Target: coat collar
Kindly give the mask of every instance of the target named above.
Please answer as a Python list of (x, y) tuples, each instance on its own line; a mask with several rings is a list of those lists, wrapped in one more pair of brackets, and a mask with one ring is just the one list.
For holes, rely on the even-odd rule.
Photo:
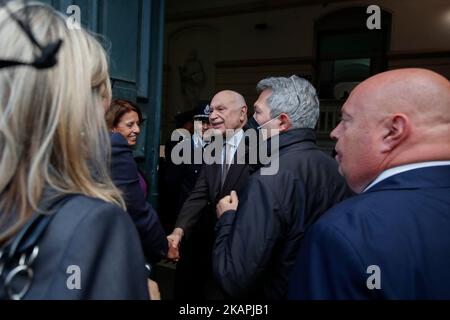
[(407, 171), (394, 175), (381, 181), (369, 189), (365, 193), (375, 192), (385, 190), (415, 189), (432, 188), (450, 188), (450, 164), (445, 166), (439, 166), (420, 168)]
[[(317, 149), (316, 140), (316, 135), (314, 129), (303, 128), (298, 129), (293, 129), (280, 133), (277, 137), (279, 140), (278, 144), (279, 146), (278, 150), (274, 150), (278, 153), (281, 153), (285, 149), (293, 145), (302, 143), (302, 148), (306, 149)], [(258, 156), (258, 163), (250, 165), (251, 169), (251, 173), (255, 172), (265, 165), (260, 162), (259, 153)], [(267, 156), (272, 158), (271, 149), (271, 145), (273, 142), (273, 138), (269, 138), (266, 143), (267, 143)]]
[[(278, 135), (279, 142), (279, 146), (278, 150), (275, 150), (275, 153), (281, 153), (283, 150), (292, 145), (302, 143), (308, 145), (308, 149), (311, 148), (317, 148), (316, 143), (316, 135), (313, 129), (302, 128), (300, 129), (293, 129), (283, 132)], [(271, 151), (271, 147), (274, 137), (267, 139), (267, 152), (268, 156), (272, 156)]]
[[(280, 150), (286, 147), (297, 143), (304, 142), (308, 141), (314, 143), (316, 142), (316, 135), (313, 129), (303, 128), (299, 129), (292, 129), (287, 131), (280, 134), (279, 135), (279, 142)], [(270, 143), (272, 139), (270, 139), (272, 138), (268, 139), (268, 143)]]

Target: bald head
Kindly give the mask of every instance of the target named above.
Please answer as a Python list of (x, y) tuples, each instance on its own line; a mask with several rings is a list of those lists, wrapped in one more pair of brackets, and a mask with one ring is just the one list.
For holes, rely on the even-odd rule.
[(223, 101), (225, 101), (232, 106), (236, 108), (239, 108), (243, 106), (246, 106), (246, 102), (243, 96), (237, 92), (236, 91), (228, 90), (224, 90), (219, 92), (213, 97), (212, 101), (219, 99)]
[(423, 69), (399, 69), (378, 74), (368, 79), (355, 88), (342, 108), (342, 121), (333, 131), (331, 136), (338, 140), (336, 147), (340, 169), (355, 192), (359, 192), (382, 172), (390, 168), (406, 164), (429, 161), (450, 160), (450, 84), (447, 79), (434, 72)]
[(247, 106), (244, 97), (240, 94), (231, 90), (223, 90), (216, 94), (211, 101), (210, 108), (210, 114), (209, 118), (213, 129), (218, 130), (224, 135), (227, 129), (235, 130), (240, 129), (247, 123)]
[(352, 93), (351, 97), (360, 100), (365, 100), (364, 104), (367, 108), (367, 111), (380, 114), (385, 112), (394, 113), (405, 113), (409, 115), (414, 122), (420, 122), (429, 121), (435, 124), (438, 121), (450, 122), (450, 82), (442, 76), (432, 71), (424, 69), (399, 69), (378, 74), (361, 83)]

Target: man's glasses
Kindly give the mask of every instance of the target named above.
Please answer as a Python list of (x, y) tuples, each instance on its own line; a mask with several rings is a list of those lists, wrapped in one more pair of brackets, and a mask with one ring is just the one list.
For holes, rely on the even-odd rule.
[(59, 39), (54, 42), (49, 43), (45, 46), (40, 44), (35, 37), (30, 27), (29, 22), (27, 1), (24, 0), (25, 15), (25, 19), (21, 20), (18, 16), (11, 11), (7, 5), (8, 0), (0, 0), (0, 8), (4, 8), (12, 19), (17, 22), (21, 29), (25, 34), (29, 40), (33, 43), (33, 45), (39, 49), (40, 54), (36, 55), (33, 62), (27, 62), (15, 60), (6, 60), (0, 59), (0, 69), (9, 67), (20, 66), (31, 66), (37, 69), (47, 69), (51, 68), (57, 64), (57, 54), (62, 44), (63, 40)]

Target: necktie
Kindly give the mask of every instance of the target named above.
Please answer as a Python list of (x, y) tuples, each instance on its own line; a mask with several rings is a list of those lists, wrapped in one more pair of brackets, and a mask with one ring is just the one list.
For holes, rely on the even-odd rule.
[(222, 165), (222, 187), (225, 181), (226, 177), (226, 176), (228, 172), (230, 160), (229, 162), (229, 155), (231, 150), (230, 147), (232, 146), (227, 143), (224, 143), (223, 148), (224, 155)]

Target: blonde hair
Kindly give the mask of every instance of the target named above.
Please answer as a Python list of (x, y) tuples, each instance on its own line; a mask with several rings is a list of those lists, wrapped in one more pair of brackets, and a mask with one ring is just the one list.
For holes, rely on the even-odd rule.
[[(109, 176), (110, 141), (104, 120), (103, 102), (111, 100), (111, 91), (106, 54), (98, 41), (84, 30), (71, 29), (67, 27), (65, 17), (46, 5), (39, 3), (28, 3), (25, 8), (19, 1), (11, 1), (6, 4), (15, 15), (23, 19), (27, 9), (28, 23), (34, 35), (42, 45), (62, 38), (63, 43), (57, 55), (57, 65), (50, 69), (38, 70), (28, 66), (0, 69), (0, 231), (0, 243), (3, 243), (16, 233), (38, 207), (45, 187), (50, 187), (60, 194), (81, 194), (99, 199), (125, 207), (122, 197)], [(0, 8), (0, 38), (1, 58), (32, 62), (36, 51), (31, 42), (5, 9)], [(11, 221), (11, 213), (13, 225), (5, 221)]]

